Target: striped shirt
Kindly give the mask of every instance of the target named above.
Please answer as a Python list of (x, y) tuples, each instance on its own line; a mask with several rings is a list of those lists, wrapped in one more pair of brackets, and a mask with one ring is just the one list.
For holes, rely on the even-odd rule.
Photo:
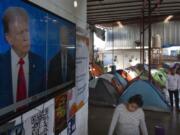
[(129, 112), (124, 104), (120, 104), (115, 110), (112, 120), (108, 135), (113, 135), (115, 129), (115, 131), (116, 135), (140, 135), (140, 130), (142, 133), (142, 135), (148, 135), (148, 134), (145, 121), (144, 113), (142, 109), (138, 109), (137, 111), (133, 112)]

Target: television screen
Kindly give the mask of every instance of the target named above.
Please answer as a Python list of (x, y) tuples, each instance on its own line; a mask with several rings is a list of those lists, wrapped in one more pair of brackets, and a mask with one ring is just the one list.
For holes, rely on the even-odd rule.
[(16, 112), (23, 112), (23, 110), (28, 110), (28, 108), (38, 102), (39, 103), (44, 99), (57, 92), (64, 92), (68, 88), (73, 87), (75, 83), (75, 59), (76, 37), (76, 25), (69, 21), (62, 18), (55, 14), (33, 4), (24, 0), (1, 0), (0, 3), (0, 72), (0, 118), (8, 113), (13, 114)]

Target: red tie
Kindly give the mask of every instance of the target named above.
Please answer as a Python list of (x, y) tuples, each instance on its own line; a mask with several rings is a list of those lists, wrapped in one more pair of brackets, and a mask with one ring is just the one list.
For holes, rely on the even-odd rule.
[(21, 57), (18, 63), (20, 67), (19, 68), (18, 76), (17, 93), (16, 100), (17, 102), (27, 98), (27, 92), (26, 83), (24, 71), (23, 66), (25, 62), (24, 61)]

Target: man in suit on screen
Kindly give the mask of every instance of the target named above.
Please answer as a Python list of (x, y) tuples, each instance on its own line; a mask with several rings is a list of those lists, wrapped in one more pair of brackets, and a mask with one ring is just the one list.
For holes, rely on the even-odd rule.
[(69, 81), (71, 81), (75, 79), (75, 58), (74, 58), (69, 54), (68, 49), (71, 47), (69, 43), (70, 31), (66, 26), (62, 26), (60, 29), (60, 42), (61, 40), (60, 47), (60, 51), (51, 59), (49, 64), (48, 79), (48, 88), (56, 87), (56, 86), (60, 85)]
[(37, 55), (30, 51), (30, 40), (29, 27), (28, 23), (29, 21), (27, 12), (22, 8), (18, 7), (9, 7), (5, 12), (2, 20), (3, 22), (5, 39), (10, 46), (10, 49), (6, 52), (5, 53), (0, 55), (0, 108), (2, 108), (35, 95), (45, 90), (45, 63), (41, 57)]

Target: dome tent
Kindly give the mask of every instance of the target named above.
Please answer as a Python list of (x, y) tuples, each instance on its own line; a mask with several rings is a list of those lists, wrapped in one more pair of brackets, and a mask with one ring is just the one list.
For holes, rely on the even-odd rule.
[(127, 85), (128, 84), (126, 80), (119, 74), (116, 72), (115, 75), (118, 80), (123, 86), (125, 89)]
[(117, 70), (117, 73), (120, 74), (123, 78), (129, 82), (133, 80), (134, 79), (136, 75), (135, 72), (129, 69), (125, 70)]
[(118, 92), (120, 94), (122, 94), (124, 90), (123, 84), (119, 82), (118, 78), (113, 74), (111, 73), (106, 73), (102, 75), (98, 78), (102, 78), (110, 82), (113, 86)]
[(127, 102), (130, 97), (135, 95), (138, 94), (142, 95), (144, 103), (143, 108), (149, 110), (165, 112), (170, 112), (170, 107), (163, 96), (156, 87), (147, 81), (140, 80), (136, 80), (138, 81), (133, 82), (125, 91), (122, 95), (119, 100), (120, 104), (122, 102)]
[(90, 104), (101, 105), (116, 106), (118, 102), (119, 94), (118, 92), (113, 86), (110, 82), (102, 78), (99, 78), (97, 81), (96, 86), (93, 88), (89, 88), (89, 100)]
[(165, 71), (161, 70), (152, 70), (152, 74), (153, 80), (159, 85), (157, 86), (164, 87), (165, 87), (167, 79), (167, 73), (166, 75)]

